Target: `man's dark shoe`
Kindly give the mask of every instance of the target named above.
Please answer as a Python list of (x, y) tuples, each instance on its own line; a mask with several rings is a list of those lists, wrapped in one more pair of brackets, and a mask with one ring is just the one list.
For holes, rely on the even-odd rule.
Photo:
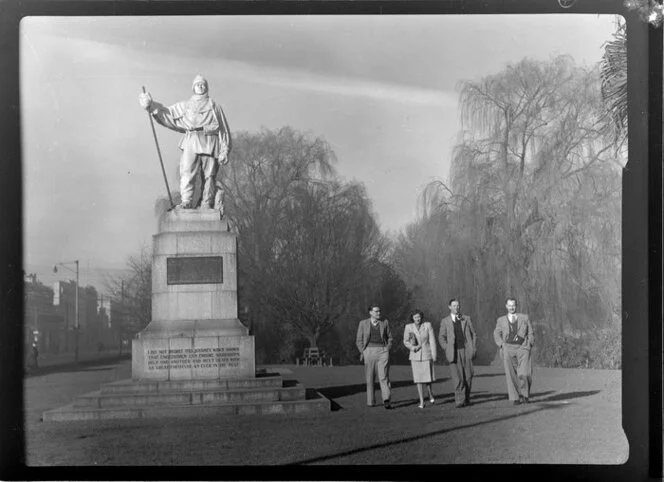
[(523, 403), (527, 404), (531, 402), (529, 402), (529, 398), (527, 397), (522, 397), (522, 403)]
[(384, 408), (388, 410), (392, 409), (392, 407), (390, 401), (384, 401), (383, 406), (384, 404)]
[(516, 405), (520, 405), (521, 401), (520, 403), (520, 400), (515, 400), (511, 402), (513, 403), (512, 404), (516, 406)]

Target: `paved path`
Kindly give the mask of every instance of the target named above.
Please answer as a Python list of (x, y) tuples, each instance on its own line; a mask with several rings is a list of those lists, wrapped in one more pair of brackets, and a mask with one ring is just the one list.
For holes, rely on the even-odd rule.
[(33, 376), (60, 371), (67, 369), (75, 369), (79, 366), (83, 366), (100, 362), (116, 362), (121, 360), (130, 358), (130, 351), (125, 349), (121, 355), (118, 350), (114, 350), (92, 351), (84, 351), (80, 352), (78, 361), (76, 361), (74, 353), (41, 354), (38, 359), (38, 368), (33, 367), (31, 359), (26, 363), (25, 370), (26, 376)]
[(499, 367), (477, 367), (473, 390), (473, 406), (461, 409), (454, 408), (447, 367), (437, 366), (438, 381), (434, 385), (437, 403), (422, 410), (417, 408), (416, 389), (411, 383), (410, 366), (394, 366), (391, 370), (394, 410), (366, 407), (362, 366), (328, 367), (284, 366), (284, 379), (295, 379), (333, 399), (335, 410), (325, 414), (251, 417), (245, 416), (208, 418), (51, 423), (40, 422), (41, 412), (70, 403), (75, 395), (97, 390), (101, 384), (130, 377), (130, 361), (92, 364), (84, 367), (28, 377), (25, 382), (27, 464), (32, 466), (73, 465), (142, 465), (383, 464), (514, 463), (619, 464), (626, 460), (628, 447), (621, 425), (620, 387), (622, 373), (610, 370), (534, 369), (533, 404), (515, 407), (507, 402), (504, 376)]

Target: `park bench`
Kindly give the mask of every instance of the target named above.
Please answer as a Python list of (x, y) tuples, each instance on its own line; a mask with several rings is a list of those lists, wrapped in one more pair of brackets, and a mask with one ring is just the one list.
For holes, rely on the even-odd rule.
[[(324, 366), (325, 364), (326, 354), (316, 347), (309, 347), (304, 349), (302, 360), (302, 364), (306, 366)], [(328, 366), (332, 366), (332, 359), (330, 356)], [(300, 358), (296, 358), (296, 364), (299, 365), (300, 363)]]

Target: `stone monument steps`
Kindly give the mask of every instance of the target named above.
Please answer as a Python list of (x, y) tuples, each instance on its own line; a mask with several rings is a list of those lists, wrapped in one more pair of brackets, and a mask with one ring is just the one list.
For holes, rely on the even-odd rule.
[(305, 388), (297, 383), (295, 386), (274, 388), (231, 389), (192, 391), (173, 391), (146, 393), (123, 393), (104, 394), (100, 391), (76, 397), (73, 403), (74, 408), (85, 408), (132, 407), (152, 405), (179, 405), (183, 404), (200, 405), (222, 403), (273, 401), (287, 401), (305, 399)]
[(43, 412), (43, 422), (54, 422), (125, 419), (144, 419), (170, 417), (200, 417), (226, 415), (252, 415), (291, 414), (311, 412), (329, 412), (331, 408), (331, 401), (313, 390), (308, 392), (307, 399), (292, 400), (248, 401), (229, 403), (218, 402), (206, 404), (181, 404), (138, 406), (123, 406), (103, 408), (76, 407), (72, 404), (53, 410)]
[(283, 386), (283, 378), (277, 374), (258, 374), (255, 378), (216, 379), (200, 380), (186, 380), (152, 381), (140, 380), (142, 381), (122, 380), (106, 384), (101, 387), (101, 391), (103, 395), (115, 393), (148, 393), (178, 391), (193, 391), (242, 389), (263, 388), (278, 388)]

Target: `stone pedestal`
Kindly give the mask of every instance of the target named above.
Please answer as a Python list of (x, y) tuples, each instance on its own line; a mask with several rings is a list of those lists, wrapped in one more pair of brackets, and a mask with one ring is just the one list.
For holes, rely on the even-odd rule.
[(153, 381), (246, 378), (255, 376), (255, 358), (254, 337), (248, 335), (248, 329), (237, 319), (237, 242), (235, 233), (230, 232), (227, 222), (222, 220), (219, 212), (211, 209), (193, 210), (176, 209), (166, 213), (160, 218), (158, 232), (153, 238), (152, 287), (152, 321), (132, 343), (132, 379)]
[(132, 378), (102, 385), (100, 390), (76, 397), (71, 404), (43, 413), (43, 421), (104, 420), (141, 418), (219, 416), (226, 414), (247, 414), (258, 415), (329, 411), (332, 402), (316, 391), (307, 389), (294, 380), (284, 380), (280, 373), (265, 368), (256, 370), (254, 338), (237, 318), (237, 295), (236, 238), (216, 210), (173, 210), (160, 219), (158, 232), (153, 239), (152, 284), (152, 321), (132, 343)]

